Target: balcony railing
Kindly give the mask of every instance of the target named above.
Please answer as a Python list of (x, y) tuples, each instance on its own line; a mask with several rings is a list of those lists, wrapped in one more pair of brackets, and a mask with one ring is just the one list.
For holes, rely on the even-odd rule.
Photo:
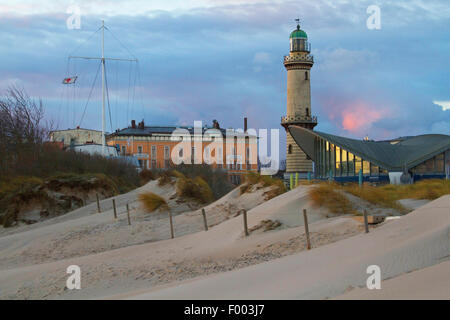
[(287, 55), (285, 56), (284, 57), (284, 63), (292, 63), (299, 62), (314, 63), (314, 59), (313, 55), (308, 55), (305, 57), (306, 56), (297, 55), (291, 56)]
[(315, 116), (284, 116), (282, 117), (281, 118), (281, 122), (282, 124), (287, 123), (313, 123), (317, 124), (317, 117)]

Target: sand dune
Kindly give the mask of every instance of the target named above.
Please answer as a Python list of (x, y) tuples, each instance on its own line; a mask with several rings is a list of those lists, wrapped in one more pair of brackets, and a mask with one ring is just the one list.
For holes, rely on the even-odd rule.
[[(135, 299), (321, 299), (337, 296), (352, 288), (365, 285), (367, 277), (366, 270), (367, 266), (375, 264), (382, 269), (382, 279), (389, 279), (411, 271), (435, 265), (449, 259), (450, 247), (450, 210), (450, 194), (420, 208), (398, 220), (390, 222), (368, 234), (363, 234), (309, 251), (241, 269), (180, 283), (175, 283), (163, 288), (153, 288), (144, 293), (130, 294), (123, 297)], [(442, 280), (437, 273), (435, 282)], [(407, 288), (403, 287), (403, 292), (407, 292)], [(420, 291), (420, 286), (415, 287)], [(427, 276), (431, 276), (427, 271)], [(400, 293), (399, 298), (403, 298)]]
[[(398, 220), (391, 221), (372, 230), (370, 234), (363, 234), (363, 225), (348, 216), (335, 217), (325, 210), (312, 208), (308, 195), (308, 186), (302, 186), (268, 201), (264, 201), (265, 188), (243, 195), (236, 189), (206, 208), (210, 229), (205, 233), (200, 210), (180, 212), (174, 218), (176, 239), (169, 239), (168, 221), (165, 213), (149, 216), (133, 205), (133, 226), (127, 226), (125, 213), (120, 214), (117, 220), (112, 220), (112, 210), (97, 214), (74, 212), (62, 221), (32, 227), (28, 231), (0, 237), (0, 299), (95, 299), (99, 298), (178, 299), (204, 298), (211, 299), (261, 298), (266, 299), (329, 298), (341, 295), (345, 290), (365, 283), (365, 268), (372, 263), (380, 264), (383, 278), (391, 278), (407, 272), (436, 264), (445, 260), (449, 250), (449, 217), (450, 195), (435, 201)], [(82, 272), (82, 290), (65, 290), (66, 269), (71, 264), (80, 265)], [(308, 209), (313, 250), (305, 252), (305, 237), (302, 217), (300, 213), (303, 208)], [(247, 209), (249, 227), (252, 231), (249, 237), (244, 236), (242, 215), (236, 215), (241, 208)], [(263, 221), (277, 222), (275, 230), (265, 231)], [(158, 190), (163, 197), (170, 198), (173, 190)], [(122, 205), (137, 195), (131, 194), (117, 203)], [(149, 184), (146, 188), (156, 187)]]

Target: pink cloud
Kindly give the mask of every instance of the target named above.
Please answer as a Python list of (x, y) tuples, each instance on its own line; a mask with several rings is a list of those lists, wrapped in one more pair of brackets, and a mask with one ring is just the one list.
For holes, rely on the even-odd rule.
[(385, 110), (375, 108), (366, 103), (362, 101), (355, 101), (347, 105), (341, 112), (342, 123), (342, 127), (346, 130), (353, 133), (362, 133), (362, 130), (369, 129), (373, 123), (380, 119), (386, 114)]

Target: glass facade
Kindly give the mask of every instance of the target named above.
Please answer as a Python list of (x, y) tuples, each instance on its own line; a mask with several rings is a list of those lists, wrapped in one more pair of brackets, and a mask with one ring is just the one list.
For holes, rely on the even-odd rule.
[(444, 153), (441, 153), (432, 158), (425, 161), (420, 164), (412, 169), (412, 172), (416, 174), (441, 174), (445, 173), (445, 168), (444, 161), (445, 157)]
[[(327, 178), (331, 176), (334, 177), (350, 177), (358, 176), (360, 169), (364, 176), (375, 176), (386, 175), (388, 174), (387, 170), (367, 160), (355, 155), (347, 150), (321, 138), (316, 138), (315, 145), (316, 160), (315, 165), (316, 170), (315, 174), (317, 178)], [(442, 167), (443, 165), (443, 156), (442, 158)]]

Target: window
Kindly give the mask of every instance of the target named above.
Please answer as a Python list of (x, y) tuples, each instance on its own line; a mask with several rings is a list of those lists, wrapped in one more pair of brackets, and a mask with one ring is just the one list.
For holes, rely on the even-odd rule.
[(382, 175), (387, 175), (388, 173), (388, 172), (385, 168), (379, 167), (379, 174)]
[(138, 146), (138, 154), (142, 154), (143, 152), (143, 147), (142, 146)]
[(355, 175), (359, 175), (360, 170), (362, 170), (362, 159), (359, 157), (355, 156)]
[(166, 160), (170, 159), (170, 148), (169, 146), (165, 146), (164, 149), (164, 159)]
[(371, 176), (378, 176), (379, 174), (379, 167), (373, 164), (371, 164)]
[(292, 146), (291, 143), (288, 147), (288, 154), (292, 154)]
[(436, 158), (435, 169), (436, 172), (441, 173), (445, 172), (444, 167), (444, 153), (441, 153), (434, 158)]
[(435, 165), (434, 160), (434, 158), (430, 159), (425, 162), (425, 168), (426, 172), (431, 173), (429, 172), (434, 172), (434, 166), (435, 168), (434, 163)]
[(348, 164), (347, 157), (347, 151), (342, 149), (341, 152), (341, 175), (343, 176), (347, 176), (348, 172), (348, 167), (347, 169)]
[(155, 160), (156, 160), (157, 156), (157, 150), (155, 145), (152, 145), (151, 148), (151, 158)]
[(370, 162), (363, 160), (363, 164), (362, 168), (364, 176), (365, 175), (370, 175)]
[(308, 80), (308, 73), (309, 72), (305, 71), (305, 80)]
[(310, 116), (309, 109), (310, 108), (306, 108), (306, 116), (309, 117)]
[(122, 146), (122, 154), (125, 155), (126, 153), (126, 146)]
[(335, 146), (336, 145), (332, 144), (330, 146), (330, 163), (331, 175), (334, 176), (336, 175), (336, 163)]
[(341, 161), (341, 150), (340, 148), (336, 146), (336, 162), (335, 160), (336, 166), (336, 176), (341, 176), (341, 166), (342, 168)]
[(348, 152), (348, 174), (349, 176), (353, 176), (355, 175), (355, 171), (354, 156), (352, 153)]

